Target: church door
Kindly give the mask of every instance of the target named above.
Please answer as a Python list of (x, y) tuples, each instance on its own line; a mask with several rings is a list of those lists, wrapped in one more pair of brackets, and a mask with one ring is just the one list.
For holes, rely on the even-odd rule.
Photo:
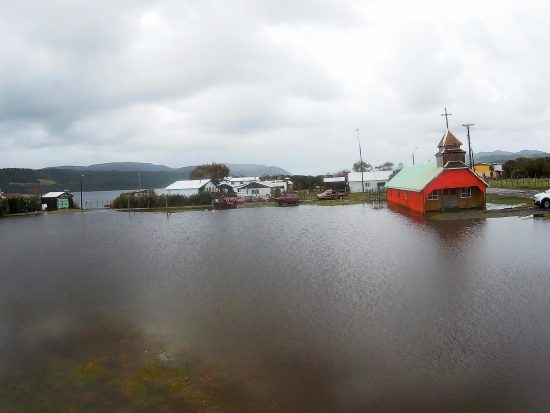
[(458, 208), (458, 204), (457, 191), (456, 189), (444, 189), (443, 192), (443, 208), (446, 209), (454, 208)]

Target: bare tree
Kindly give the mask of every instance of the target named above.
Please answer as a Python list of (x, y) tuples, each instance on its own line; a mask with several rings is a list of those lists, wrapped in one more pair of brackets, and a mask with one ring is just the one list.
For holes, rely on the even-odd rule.
[(352, 168), (354, 172), (364, 172), (371, 171), (373, 166), (365, 162), (358, 161), (353, 164)]

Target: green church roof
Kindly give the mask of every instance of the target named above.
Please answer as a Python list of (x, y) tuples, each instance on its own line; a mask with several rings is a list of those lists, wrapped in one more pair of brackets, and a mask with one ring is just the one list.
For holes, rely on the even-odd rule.
[(391, 188), (415, 191), (422, 191), (424, 187), (440, 174), (445, 169), (437, 166), (434, 162), (434, 164), (430, 164), (405, 167), (388, 182), (385, 186), (387, 188)]

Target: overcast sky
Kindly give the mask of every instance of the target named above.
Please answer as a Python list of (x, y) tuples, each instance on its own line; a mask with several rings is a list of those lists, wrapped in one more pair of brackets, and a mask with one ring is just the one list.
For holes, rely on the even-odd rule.
[(152, 162), (177, 167), (215, 161), (230, 163), (258, 163), (280, 166), (294, 173), (323, 173), (348, 168), (358, 159), (356, 127), (360, 129), (364, 160), (375, 165), (386, 161), (410, 163), (413, 150), (419, 163), (433, 161), (437, 143), (445, 131), (444, 106), (451, 112), (450, 129), (466, 143), (464, 123), (476, 123), (471, 132), (474, 151), (536, 149), (550, 151), (550, 46), (550, 3), (543, 1), (413, 1), (293, 0), (164, 1), (138, 0), (49, 1), (0, 0), (0, 167), (42, 167), (67, 164), (78, 165), (116, 161)]

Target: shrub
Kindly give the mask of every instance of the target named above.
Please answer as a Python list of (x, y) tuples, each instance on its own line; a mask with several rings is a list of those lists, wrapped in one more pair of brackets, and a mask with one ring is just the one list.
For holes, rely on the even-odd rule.
[(7, 208), (3, 207), (0, 207), (5, 210), (7, 214), (24, 213), (28, 212), (41, 211), (42, 204), (40, 198), (33, 196), (24, 196), (20, 197), (10, 198), (2, 201), (7, 204)]
[(198, 205), (211, 205), (212, 194), (208, 192), (201, 192), (201, 193), (187, 197), (182, 195), (152, 195), (137, 197), (130, 193), (123, 193), (111, 202), (111, 208), (119, 209), (134, 208), (160, 208), (164, 207), (168, 204), (169, 207), (176, 207)]
[(3, 216), (8, 214), (9, 212), (8, 200), (6, 199), (0, 198), (0, 216)]

